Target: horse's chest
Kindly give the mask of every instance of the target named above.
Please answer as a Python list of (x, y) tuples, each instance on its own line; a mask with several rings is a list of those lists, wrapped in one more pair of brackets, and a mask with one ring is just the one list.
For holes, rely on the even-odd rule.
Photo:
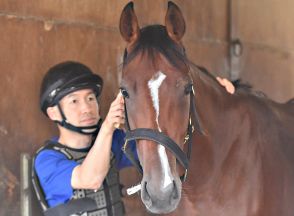
[(208, 216), (250, 216), (254, 215), (258, 216), (261, 215), (262, 203), (262, 191), (257, 185), (253, 186), (240, 187), (240, 188), (226, 186), (222, 185), (221, 188), (217, 188), (217, 184), (200, 191), (194, 190), (194, 193), (188, 193), (183, 196), (183, 199), (180, 207), (180, 211), (187, 213), (182, 215)]

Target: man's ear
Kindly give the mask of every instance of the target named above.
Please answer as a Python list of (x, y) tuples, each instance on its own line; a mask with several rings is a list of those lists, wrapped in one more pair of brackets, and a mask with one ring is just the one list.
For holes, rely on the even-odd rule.
[(61, 115), (58, 109), (57, 105), (56, 105), (52, 107), (48, 107), (46, 111), (48, 116), (52, 121), (57, 121), (55, 120), (60, 121), (61, 121)]

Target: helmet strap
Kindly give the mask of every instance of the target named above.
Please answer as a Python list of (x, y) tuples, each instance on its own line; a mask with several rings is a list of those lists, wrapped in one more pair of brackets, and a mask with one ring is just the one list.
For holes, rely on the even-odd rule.
[(61, 126), (72, 131), (80, 133), (86, 135), (93, 135), (98, 134), (99, 131), (102, 123), (102, 119), (99, 120), (97, 124), (89, 126), (81, 127), (76, 126), (71, 124), (67, 122), (65, 115), (59, 103), (58, 102), (57, 106), (60, 112), (62, 119), (62, 121), (56, 121), (58, 120), (53, 121), (55, 122)]

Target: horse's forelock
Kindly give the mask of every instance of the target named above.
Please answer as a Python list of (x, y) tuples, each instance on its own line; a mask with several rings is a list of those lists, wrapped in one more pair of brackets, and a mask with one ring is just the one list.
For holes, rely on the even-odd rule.
[(140, 37), (133, 47), (130, 53), (125, 53), (124, 58), (123, 65), (126, 66), (130, 62), (140, 53), (147, 53), (148, 57), (155, 63), (156, 59), (155, 51), (161, 53), (174, 67), (179, 68), (185, 63), (187, 66), (188, 60), (185, 54), (184, 49), (182, 46), (175, 42), (169, 37), (165, 26), (159, 25), (151, 25), (145, 27), (141, 29)]

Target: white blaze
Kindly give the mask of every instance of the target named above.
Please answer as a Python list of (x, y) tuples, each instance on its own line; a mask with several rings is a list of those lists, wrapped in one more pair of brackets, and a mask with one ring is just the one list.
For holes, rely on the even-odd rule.
[(165, 147), (161, 145), (158, 145), (158, 150), (160, 158), (161, 163), (163, 168), (164, 178), (163, 186), (164, 188), (168, 186), (168, 185), (172, 183), (171, 174), (171, 172), (167, 156), (165, 149)]
[[(157, 124), (158, 129), (161, 133), (161, 129), (159, 125), (158, 119), (160, 111), (159, 108), (159, 89), (162, 83), (166, 77), (167, 76), (160, 71), (157, 72), (148, 82), (148, 87), (149, 87), (154, 108), (156, 113), (156, 118), (155, 120)], [(169, 164), (167, 156), (165, 149), (165, 147), (161, 145), (158, 145), (158, 152), (160, 157), (161, 165), (162, 165), (164, 178), (163, 187), (165, 187), (172, 183), (171, 177), (171, 173)]]
[(160, 71), (154, 75), (148, 82), (148, 86), (150, 90), (152, 100), (154, 109), (155, 109), (156, 115), (156, 121), (158, 128), (159, 131), (161, 131), (158, 120), (159, 114), (159, 96), (158, 91), (159, 93), (159, 88), (166, 77), (167, 76)]

